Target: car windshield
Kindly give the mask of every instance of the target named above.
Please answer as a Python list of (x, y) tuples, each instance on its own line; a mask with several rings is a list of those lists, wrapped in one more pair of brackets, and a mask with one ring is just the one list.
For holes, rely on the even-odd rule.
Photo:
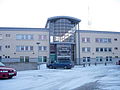
[(62, 63), (71, 63), (71, 61), (69, 60), (60, 60), (57, 62)]
[(0, 66), (6, 66), (4, 64), (0, 62)]

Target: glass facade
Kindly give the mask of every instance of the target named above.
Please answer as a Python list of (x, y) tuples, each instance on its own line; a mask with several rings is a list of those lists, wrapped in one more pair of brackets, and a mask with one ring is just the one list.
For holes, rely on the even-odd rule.
[(75, 55), (74, 51), (75, 41), (75, 31), (79, 28), (79, 24), (80, 20), (72, 17), (63, 16), (59, 16), (57, 17), (53, 17), (48, 19), (47, 24), (47, 26), (45, 27), (49, 28), (50, 32), (50, 59), (52, 62), (58, 60), (73, 60), (74, 62), (75, 58), (74, 55)]

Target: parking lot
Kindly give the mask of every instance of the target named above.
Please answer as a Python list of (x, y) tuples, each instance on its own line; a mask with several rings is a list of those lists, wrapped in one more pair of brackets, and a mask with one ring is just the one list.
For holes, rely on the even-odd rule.
[(102, 90), (120, 90), (120, 79), (119, 81), (120, 75), (120, 66), (114, 65), (106, 65), (108, 66), (102, 65), (96, 65), (98, 66), (93, 65), (84, 67), (82, 66), (75, 66), (74, 68), (70, 69), (47, 69), (45, 65), (41, 65), (41, 66), (40, 70), (32, 70), (22, 71), (18, 71), (18, 75), (17, 76), (12, 78), (13, 79), (8, 79), (0, 80), (0, 90), (95, 90), (93, 89)]

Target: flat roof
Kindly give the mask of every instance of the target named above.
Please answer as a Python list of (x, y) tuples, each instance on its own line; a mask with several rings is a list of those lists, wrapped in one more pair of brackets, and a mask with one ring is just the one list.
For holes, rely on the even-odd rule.
[(48, 29), (46, 28), (30, 28), (18, 27), (0, 27), (0, 31), (48, 31)]
[(82, 32), (85, 33), (99, 33), (112, 34), (120, 34), (120, 32), (109, 31), (105, 31), (93, 30), (77, 30), (78, 33), (78, 31), (82, 33)]

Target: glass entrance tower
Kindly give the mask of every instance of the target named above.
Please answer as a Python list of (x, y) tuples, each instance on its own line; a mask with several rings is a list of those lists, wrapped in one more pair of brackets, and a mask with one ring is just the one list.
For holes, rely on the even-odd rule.
[(50, 61), (53, 62), (59, 60), (70, 60), (75, 61), (76, 57), (75, 59), (75, 34), (76, 30), (79, 30), (79, 22), (82, 20), (73, 17), (65, 16), (54, 16), (56, 17), (52, 17), (48, 18), (46, 25), (46, 28), (49, 28), (49, 32), (50, 36), (49, 34), (50, 44)]

